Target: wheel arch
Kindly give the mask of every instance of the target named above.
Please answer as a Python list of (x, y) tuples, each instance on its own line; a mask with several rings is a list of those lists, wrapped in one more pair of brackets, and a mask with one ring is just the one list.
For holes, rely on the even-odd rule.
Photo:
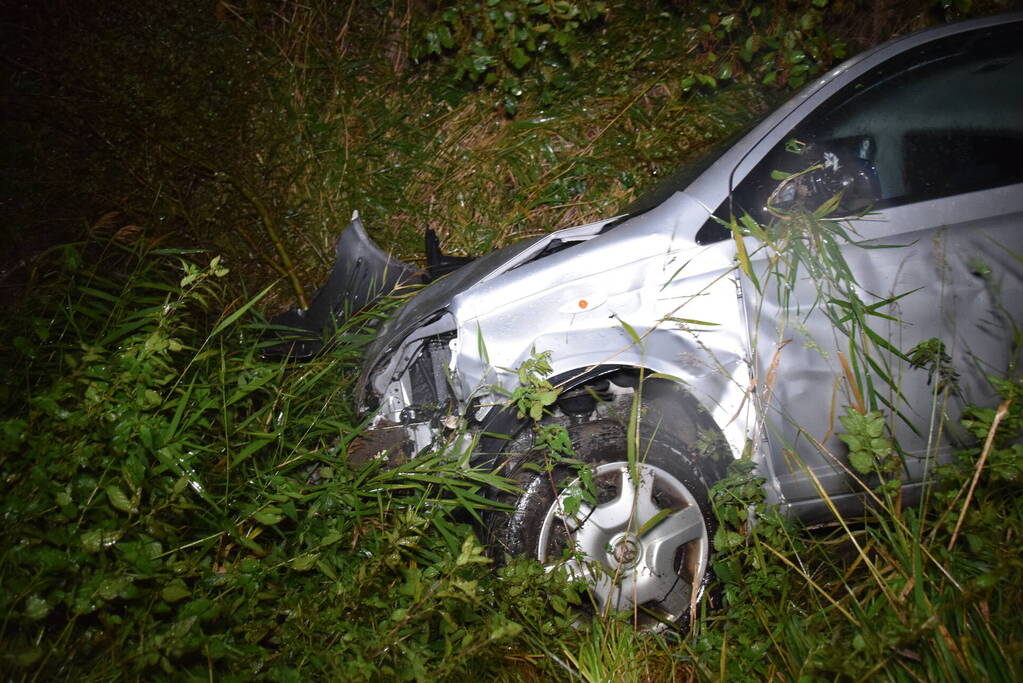
[[(654, 403), (670, 425), (673, 434), (694, 449), (694, 455), (701, 465), (705, 477), (711, 482), (723, 476), (727, 464), (735, 458), (722, 429), (716, 422), (710, 412), (682, 382), (641, 366), (616, 364), (574, 369), (560, 372), (548, 380), (564, 394), (605, 379), (619, 386), (635, 388), (641, 386), (644, 404)], [(482, 422), (481, 435), (472, 461), (477, 465), (498, 467), (506, 444), (529, 423), (529, 418), (518, 418), (515, 406), (507, 404), (489, 412)]]

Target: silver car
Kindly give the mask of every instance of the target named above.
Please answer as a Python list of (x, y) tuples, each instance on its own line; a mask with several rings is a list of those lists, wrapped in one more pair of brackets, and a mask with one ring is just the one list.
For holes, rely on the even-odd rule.
[[(550, 566), (561, 564), (588, 585), (595, 609), (635, 609), (650, 626), (684, 619), (707, 583), (713, 524), (706, 491), (732, 457), (754, 458), (770, 500), (795, 517), (814, 519), (863, 508), (864, 492), (876, 483), (850, 468), (839, 419), (846, 407), (881, 410), (900, 455), (904, 495), (913, 496), (936, 461), (957, 445), (955, 419), (964, 404), (996, 401), (989, 378), (1015, 367), (1023, 304), (1023, 15), (1007, 15), (936, 28), (891, 41), (849, 60), (814, 82), (689, 177), (646, 198), (622, 215), (513, 245), (467, 263), (441, 255), (428, 236), (429, 265), (426, 274), (390, 258), (369, 240), (357, 215), (338, 241), (336, 270), (309, 310), (287, 312), (278, 322), (313, 330), (403, 282), (435, 280), (413, 296), (384, 324), (366, 356), (357, 400), (372, 419), (370, 442), (381, 457), (410, 458), (430, 448), (472, 449), (474, 461), (499, 468), (520, 490), (498, 496), (512, 511), (493, 516), (486, 534), (495, 555), (528, 555)], [(940, 363), (955, 379), (953, 391), (908, 357), (908, 349), (939, 339)], [(585, 473), (550, 456), (559, 444), (555, 426), (568, 435), (575, 457), (590, 465)]]

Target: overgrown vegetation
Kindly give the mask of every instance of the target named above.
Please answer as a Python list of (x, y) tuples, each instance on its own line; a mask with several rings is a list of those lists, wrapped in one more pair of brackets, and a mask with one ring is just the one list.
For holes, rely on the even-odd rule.
[[(544, 103), (552, 98), (542, 91), (546, 87), (561, 88), (570, 81), (566, 72), (578, 59), (578, 40), (582, 28), (605, 16), (608, 6), (603, 2), (553, 2), (549, 0), (489, 0), (472, 4), (451, 5), (441, 10), (425, 31), (422, 42), (413, 45), (412, 56), (451, 54), (456, 79), (465, 79), (496, 88), (503, 93), (503, 105), (507, 113), (514, 114), (518, 108), (518, 101), (527, 89), (541, 90)], [(521, 83), (523, 77), (530, 79), (526, 84)]]
[[(982, 444), (947, 471), (946, 485), (920, 510), (878, 506), (873, 524), (810, 534), (766, 510), (745, 460), (718, 490), (723, 527), (715, 542), (725, 605), (682, 644), (636, 635), (625, 620), (572, 628), (574, 591), (562, 578), (526, 561), (495, 571), (482, 554), (472, 526), (483, 488), (503, 483), (446, 452), (389, 470), (349, 467), (347, 455), (361, 427), (350, 402), (361, 349), (371, 334), (360, 319), (316, 362), (287, 366), (259, 358), (261, 312), (306, 299), (331, 260), (333, 238), (357, 208), (378, 240), (409, 258), (417, 254), (423, 228), (435, 228), (450, 250), (474, 255), (519, 238), (609, 215), (641, 189), (752, 119), (779, 96), (851, 50), (969, 7), (923, 3), (895, 10), (870, 3), (736, 3), (694, 10), (668, 4), (513, 1), (462, 4), (457, 18), (443, 2), (107, 2), (95, 0), (6, 8), (2, 32), (4, 91), (1, 203), (4, 236), (0, 456), (4, 526), (0, 539), (0, 668), (11, 679), (206, 677), (279, 680), (501, 677), (660, 680), (754, 676), (1019, 677), (1020, 523), (1019, 388), (1006, 381), (1004, 411), (974, 411), (967, 424)], [(509, 34), (490, 13), (495, 7), (514, 13)], [(543, 391), (520, 407), (543, 410)]]
[[(1022, 530), (1019, 485), (1023, 472), (1017, 440), (1020, 433), (1006, 423), (1018, 417), (1019, 382), (1000, 384), (1005, 399), (999, 411), (983, 410), (981, 419), (967, 419), (980, 443), (993, 436), (992, 446), (968, 451), (939, 474), (941, 485), (920, 507), (899, 508), (890, 497), (880, 498), (865, 522), (848, 522), (837, 528), (809, 533), (764, 504), (763, 491), (749, 461), (736, 461), (731, 475), (715, 487), (716, 502), (724, 525), (715, 539), (715, 570), (723, 588), (726, 611), (705, 621), (700, 634), (685, 644), (706, 678), (764, 679), (779, 676), (788, 679), (834, 678), (900, 680), (1019, 679), (1023, 637), (1016, 614), (1023, 598), (1018, 588), (1023, 566), (1015, 547)], [(892, 472), (888, 469), (884, 482), (897, 481)], [(874, 438), (868, 425), (862, 437)], [(1003, 464), (992, 468), (991, 458)], [(970, 491), (982, 492), (971, 500)]]
[[(906, 420), (900, 378), (892, 369), (897, 358), (927, 372), (934, 407), (944, 407), (959, 377), (941, 340), (930, 339), (902, 352), (881, 331), (890, 306), (901, 294), (884, 299), (863, 293), (842, 252), (865, 247), (841, 222), (825, 218), (838, 204), (834, 197), (813, 212), (797, 209), (761, 227), (748, 216), (731, 226), (738, 240), (743, 234), (758, 236), (758, 253), (739, 252), (739, 266), (764, 301), (773, 295), (784, 310), (797, 310), (797, 278), (810, 283), (812, 305), (828, 320), (844, 375), (840, 439), (848, 448), (848, 467), (869, 502), (863, 516), (843, 514), (817, 478), (814, 483), (833, 513), (831, 522), (814, 530), (793, 522), (765, 503), (765, 493), (752, 460), (746, 457), (731, 464), (729, 475), (716, 483), (711, 494), (721, 526), (714, 539), (714, 566), (727, 610), (704, 621), (700, 633), (685, 644), (702, 676), (725, 679), (798, 679), (967, 680), (984, 677), (1003, 681), (1019, 679), (1023, 634), (1015, 615), (1023, 596), (1017, 589), (1023, 566), (1013, 548), (1023, 525), (1019, 488), (1023, 475), (1018, 418), (1021, 385), (1014, 366), (1003, 369), (1008, 378), (989, 377), (1002, 401), (997, 408), (966, 408), (962, 421), (976, 441), (949, 465), (939, 467), (933, 484), (924, 488), (918, 505), (906, 505), (902, 493), (906, 459), (892, 435), (892, 423)], [(796, 320), (782, 321), (773, 342), (779, 351), (794, 337), (823, 355), (836, 349), (811, 335)], [(1020, 340), (1010, 321), (1004, 330), (1014, 358), (1020, 354)], [(920, 432), (951, 427), (942, 421), (937, 425), (916, 425)], [(773, 369), (760, 392), (771, 394)], [(818, 425), (796, 427), (811, 437)], [(777, 356), (758, 360), (763, 365), (778, 363)]]
[(7, 387), (18, 387), (16, 399), (27, 401), (0, 425), (5, 519), (3, 560), (5, 669), (38, 675), (199, 675), (217, 671), (278, 679), (298, 676), (432, 678), (501, 665), (491, 648), (528, 652), (535, 638), (577, 639), (568, 611), (548, 612), (544, 596), (574, 594), (560, 578), (523, 563), (493, 572), (468, 522), (486, 504), (477, 491), (501, 482), (444, 453), (393, 470), (349, 469), (345, 453), (359, 432), (347, 394), (364, 334), (353, 327), (323, 361), (292, 367), (258, 360), (258, 329), (249, 324), (259, 296), (238, 307), (223, 298), (224, 269), (216, 259), (200, 269), (175, 250), (154, 250), (112, 242), (64, 249), (70, 263), (47, 297), (34, 298), (35, 339), (16, 335), (5, 364)]

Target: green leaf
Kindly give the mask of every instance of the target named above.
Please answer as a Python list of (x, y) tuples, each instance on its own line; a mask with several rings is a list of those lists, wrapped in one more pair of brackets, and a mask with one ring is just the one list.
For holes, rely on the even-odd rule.
[(249, 310), (273, 289), (275, 285), (271, 284), (218, 324), (216, 328), (211, 332), (207, 340), (212, 339), (226, 329)]
[(641, 337), (629, 323), (623, 320), (615, 316), (619, 323), (636, 345), (643, 346), (643, 342)]
[(861, 474), (869, 474), (873, 472), (875, 459), (868, 451), (855, 451), (849, 453), (849, 460), (850, 464), (855, 470)]
[(271, 526), (275, 525), (283, 519), (283, 515), (272, 512), (268, 510), (263, 510), (253, 513), (252, 517), (261, 524)]
[(465, 538), (462, 544), (460, 554), (456, 561), (456, 566), (462, 566), (472, 563), (478, 563), (487, 564), (492, 560), (484, 555), (481, 547), (474, 536), (470, 535)]
[(665, 508), (660, 510), (640, 527), (636, 532), (639, 537), (641, 537), (654, 528), (667, 517), (679, 511), (682, 508)]
[(168, 347), (168, 342), (165, 335), (158, 330), (155, 331), (149, 336), (144, 344), (144, 349), (148, 352), (159, 352), (164, 350)]
[(719, 326), (720, 323), (706, 321), (688, 318), (668, 317), (664, 320), (688, 325), (705, 326)]
[(113, 507), (118, 510), (127, 514), (134, 514), (138, 512), (138, 507), (136, 502), (128, 498), (126, 494), (115, 484), (110, 484), (105, 489), (108, 499)]
[(490, 640), (494, 641), (517, 637), (521, 633), (522, 629), (521, 625), (513, 621), (507, 621), (502, 624), (491, 631), (490, 636)]
[(256, 438), (231, 459), (232, 466), (237, 466), (264, 447), (276, 439), (276, 434), (268, 438)]
[(191, 592), (181, 579), (175, 579), (161, 590), (161, 596), (164, 601), (172, 604), (180, 601), (190, 596)]
[(477, 325), (477, 348), (478, 356), (485, 366), (489, 366), (490, 364), (489, 356), (482, 330), (478, 322)]
[(843, 433), (838, 435), (839, 439), (848, 445), (850, 451), (859, 451), (864, 450), (862, 443), (862, 441), (858, 435), (849, 433)]
[(235, 534), (234, 536), (241, 545), (261, 556), (265, 554), (265, 549), (250, 537), (242, 534)]
[(739, 222), (746, 234), (750, 235), (762, 242), (769, 242), (768, 235), (755, 219), (749, 213), (744, 213), (739, 217)]
[(25, 602), (24, 615), (30, 620), (36, 621), (44, 618), (50, 613), (51, 608), (45, 599), (34, 593), (29, 595)]
[(752, 267), (743, 237), (733, 221), (733, 238), (736, 248), (736, 258), (742, 271), (755, 287), (756, 291), (760, 292), (760, 286)]
[(311, 554), (297, 557), (289, 561), (289, 566), (296, 571), (303, 572), (307, 571), (316, 566), (319, 556), (318, 554)]
[(714, 77), (707, 74), (696, 74), (695, 76), (698, 81), (703, 85), (713, 88), (717, 86), (717, 81)]
[(819, 219), (823, 218), (835, 212), (838, 208), (842, 198), (842, 193), (837, 193), (825, 201), (813, 211), (813, 217)]
[(560, 394), (557, 390), (550, 390), (538, 393), (536, 399), (544, 406), (552, 405)]
[(522, 48), (518, 46), (514, 46), (510, 52), (509, 58), (511, 63), (515, 69), (521, 69), (531, 61), (530, 58)]
[(720, 552), (724, 552), (729, 550), (733, 550), (743, 545), (745, 541), (744, 537), (740, 534), (736, 532), (724, 529), (718, 529), (714, 537), (713, 543), (715, 551)]
[(657, 372), (658, 373), (653, 373), (647, 376), (647, 380), (662, 379), (671, 381), (677, 383), (681, 385), (687, 385), (686, 381), (678, 376), (667, 373), (663, 373)]
[(113, 530), (95, 529), (81, 534), (80, 541), (83, 548), (86, 552), (92, 553), (96, 553), (103, 549), (115, 544), (124, 534), (123, 530)]
[(454, 39), (448, 26), (441, 24), (436, 31), (436, 36), (439, 43), (444, 49), (449, 49), (455, 47)]

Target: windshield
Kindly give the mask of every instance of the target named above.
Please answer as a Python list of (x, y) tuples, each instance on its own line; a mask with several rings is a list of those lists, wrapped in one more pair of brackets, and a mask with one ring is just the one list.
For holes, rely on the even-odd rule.
[(684, 164), (670, 174), (657, 182), (648, 190), (622, 209), (623, 218), (615, 222), (649, 211), (664, 202), (675, 193), (683, 190), (714, 163), (719, 157), (765, 118), (774, 108), (770, 107), (747, 123), (740, 126), (724, 138), (714, 143), (691, 161)]

